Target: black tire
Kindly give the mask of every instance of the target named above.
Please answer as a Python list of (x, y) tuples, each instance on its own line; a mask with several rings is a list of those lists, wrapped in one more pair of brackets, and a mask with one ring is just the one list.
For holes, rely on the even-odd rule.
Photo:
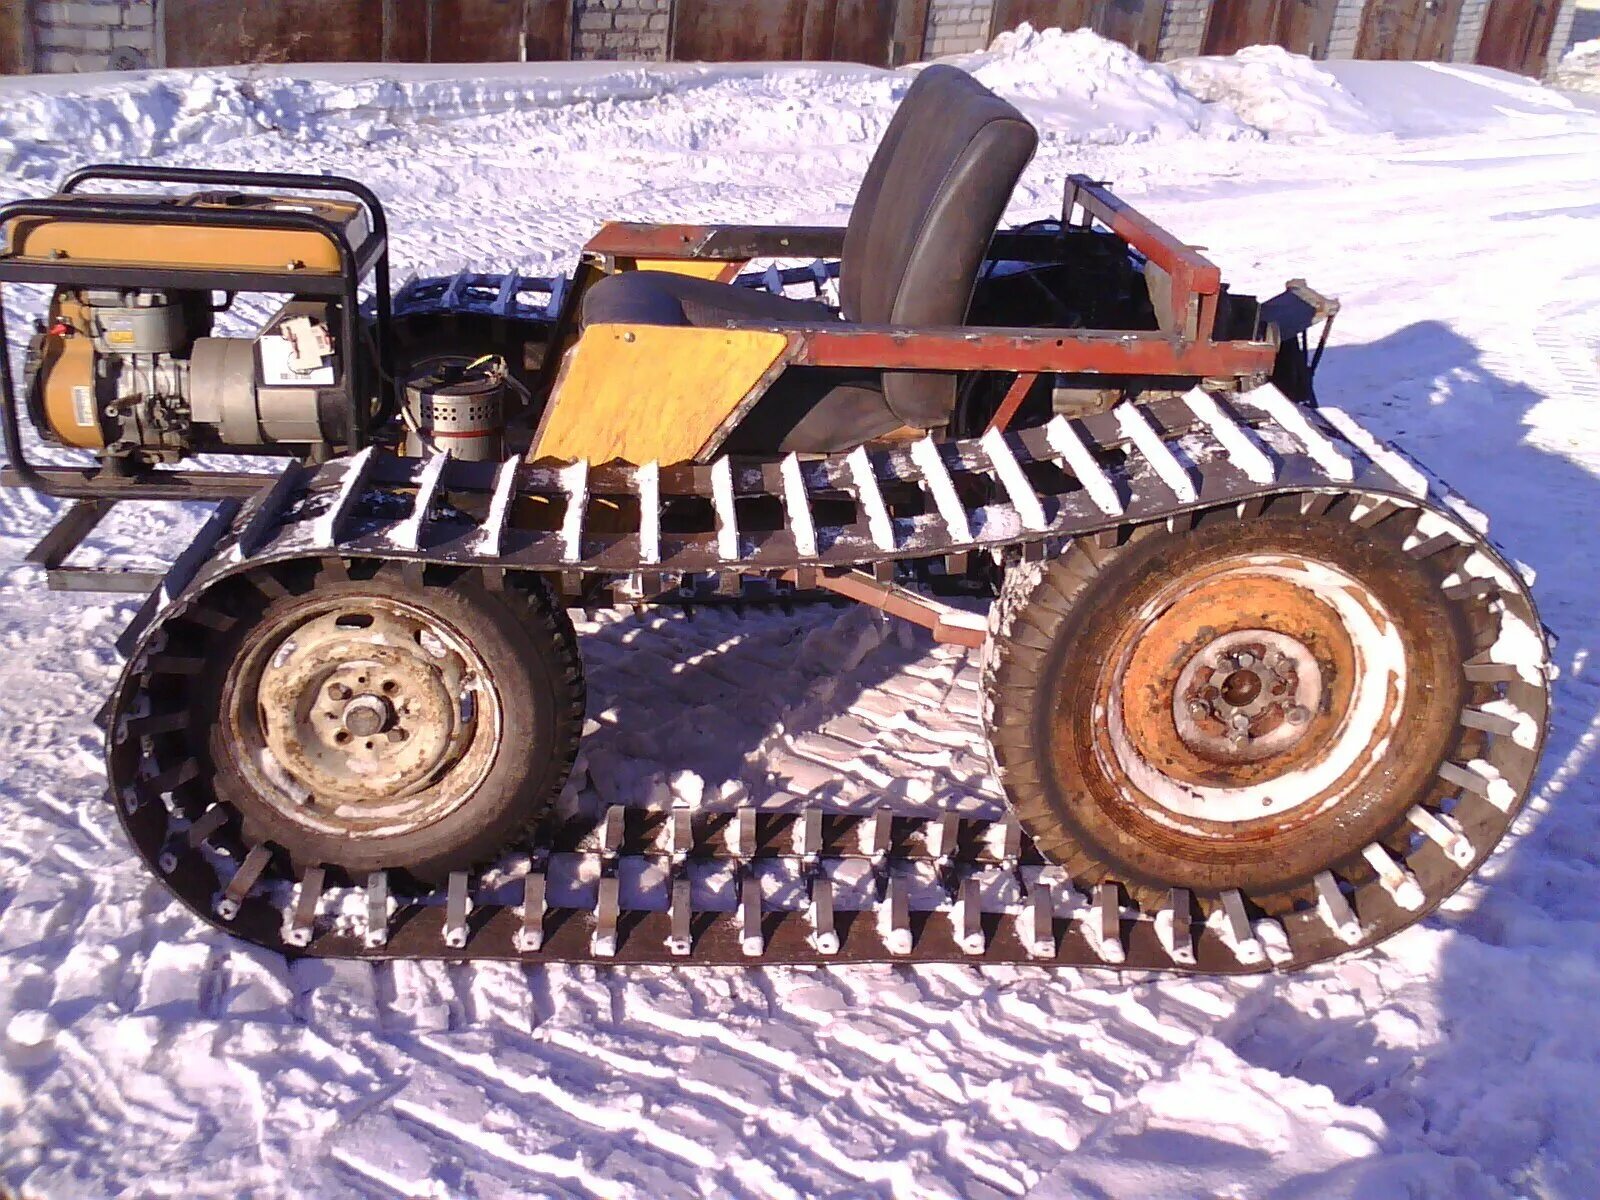
[[(1442, 595), (1452, 556), (1418, 559), (1404, 552), (1417, 518), (1413, 510), (1382, 515), (1368, 528), (1353, 522), (1352, 500), (1341, 500), (1321, 516), (1303, 516), (1297, 498), (1282, 498), (1250, 518), (1230, 509), (1204, 514), (1188, 531), (1150, 525), (1123, 532), (1119, 545), (1080, 539), (1056, 560), (1011, 569), (993, 611), (982, 677), (991, 754), (1010, 803), (1046, 858), (1062, 866), (1078, 885), (1118, 881), (1145, 907), (1160, 905), (1170, 887), (1188, 888), (1207, 908), (1225, 889), (1237, 888), (1262, 911), (1283, 912), (1314, 901), (1313, 879), (1323, 869), (1354, 881), (1372, 877), (1361, 851), (1374, 842), (1404, 848), (1406, 815), (1412, 805), (1437, 806), (1445, 788), (1437, 776), (1440, 763), (1471, 752), (1476, 735), (1458, 721), (1471, 697), (1460, 664), (1493, 639), (1473, 610)], [(1161, 649), (1139, 659), (1134, 648), (1168, 617), (1181, 630), (1185, 615), (1223, 613), (1198, 601), (1168, 601), (1187, 578), (1222, 600), (1246, 593), (1220, 590), (1230, 562), (1262, 562), (1271, 556), (1332, 567), (1360, 585), (1403, 647), (1403, 673), (1390, 676), (1380, 727), (1366, 743), (1336, 741), (1356, 727), (1354, 701), (1338, 677), (1356, 678), (1361, 658), (1340, 658), (1318, 630), (1297, 631), (1326, 684), (1326, 711), (1282, 706), (1264, 717), (1306, 728), (1280, 757), (1244, 762), (1253, 732), (1238, 743), (1240, 760), (1218, 762), (1192, 753), (1177, 706), (1190, 707), (1176, 664), (1198, 660), (1203, 650), (1279, 617), (1241, 603), (1238, 617), (1157, 638)], [(1175, 819), (1153, 795), (1249, 795), (1272, 790), (1274, 771), (1301, 772), (1280, 788), (1287, 812), (1257, 818), (1231, 810), (1224, 822), (1206, 821), (1203, 804)], [(1353, 753), (1355, 765), (1329, 785), (1328, 809), (1316, 791), (1305, 801), (1287, 794), (1316, 773), (1318, 758)], [(1135, 760), (1145, 782), (1117, 769)], [(1173, 665), (1158, 673), (1135, 669), (1148, 662)], [(1212, 738), (1196, 719), (1191, 733)]]
[[(570, 622), (545, 585), (534, 577), (507, 577), (503, 588), (490, 589), (476, 572), (430, 570), (425, 576), (404, 573), (398, 565), (331, 566), (325, 563), (291, 563), (259, 568), (207, 599), (237, 620), (207, 648), (208, 667), (193, 694), (190, 731), (201, 778), (218, 800), (236, 809), (245, 845), (270, 844), (297, 876), (311, 866), (327, 866), (354, 878), (376, 870), (397, 871), (428, 887), (440, 883), (450, 872), (486, 864), (526, 836), (559, 794), (571, 770), (584, 717), (583, 676), (576, 638)], [(473, 691), (472, 723), (463, 735), (475, 771), (458, 802), (432, 819), (342, 837), (319, 812), (315, 822), (299, 818), (250, 759), (253, 736), (265, 736), (269, 718), (247, 675), (303, 622), (326, 614), (332, 606), (362, 602), (427, 614), (440, 631), (478, 654), (490, 692)], [(448, 784), (461, 759), (432, 782), (418, 783), (417, 805)], [(482, 713), (498, 711), (498, 736)], [(283, 772), (294, 785), (304, 782), (291, 772)]]

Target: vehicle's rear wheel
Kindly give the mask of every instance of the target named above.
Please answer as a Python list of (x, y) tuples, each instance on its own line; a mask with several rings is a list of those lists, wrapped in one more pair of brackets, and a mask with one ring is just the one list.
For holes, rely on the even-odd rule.
[(1295, 499), (1284, 499), (1245, 519), (1231, 509), (1206, 515), (1190, 530), (1142, 527), (1113, 547), (1079, 540), (1057, 561), (1014, 569), (1004, 584), (985, 670), (992, 751), (1009, 799), (1041, 850), (1082, 884), (1114, 879), (1152, 907), (1173, 887), (1187, 888), (1205, 904), (1234, 887), (1268, 913), (1314, 902), (1313, 880), (1324, 869), (1354, 881), (1371, 876), (1362, 851), (1374, 843), (1403, 846), (1408, 810), (1437, 804), (1443, 790), (1438, 771), (1471, 734), (1459, 720), (1468, 695), (1461, 664), (1483, 646), (1470, 609), (1444, 599), (1442, 583), (1449, 566), (1405, 553), (1414, 520), (1401, 513), (1364, 529), (1344, 500), (1320, 516), (1303, 516)]
[(361, 578), (304, 566), (276, 570), (265, 588), (233, 588), (239, 621), (217, 640), (191, 712), (198, 760), (217, 798), (238, 810), (245, 844), (269, 844), (288, 858), (297, 874), (310, 866), (332, 866), (352, 875), (383, 869), (401, 871), (427, 884), (486, 861), (525, 834), (558, 794), (570, 769), (583, 716), (583, 687), (574, 634), (565, 615), (535, 580), (489, 590), (474, 573), (408, 577), (390, 565)]

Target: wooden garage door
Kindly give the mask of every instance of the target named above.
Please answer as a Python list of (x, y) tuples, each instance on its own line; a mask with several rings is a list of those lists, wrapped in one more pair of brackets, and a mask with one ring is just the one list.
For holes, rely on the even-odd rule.
[(1357, 47), (1357, 57), (1364, 59), (1442, 61), (1449, 58), (1463, 0), (1367, 0)]
[[(903, 61), (905, 48), (895, 55), (891, 46), (910, 37), (907, 31), (920, 10), (922, 26), (926, 21), (926, 0), (810, 0), (676, 0), (673, 6), (671, 56), (678, 61), (850, 61), (886, 66), (893, 57)], [(913, 21), (898, 11), (904, 5)]]
[(1147, 59), (1153, 59), (1157, 52), (1163, 8), (1162, 0), (996, 0), (991, 28), (991, 36), (1027, 22), (1037, 29), (1056, 27), (1065, 29), (1090, 28), (1108, 38), (1130, 47)]
[(1293, 52), (1320, 59), (1325, 57), (1337, 0), (1214, 0), (1209, 14), (1202, 50), (1207, 54), (1231, 54), (1246, 46), (1260, 44), (1281, 46)]
[(1558, 5), (1552, 0), (1493, 0), (1486, 16), (1475, 58), (1478, 63), (1538, 77), (1545, 71)]

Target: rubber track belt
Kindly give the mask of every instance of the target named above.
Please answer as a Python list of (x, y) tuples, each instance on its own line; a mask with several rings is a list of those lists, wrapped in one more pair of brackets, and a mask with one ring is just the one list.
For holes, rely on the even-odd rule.
[[(969, 441), (923, 443), (818, 459), (666, 468), (406, 460), (369, 452), (315, 469), (292, 468), (238, 513), (222, 513), (180, 559), (121, 641), (129, 660), (105, 711), (110, 797), (138, 854), (195, 914), (239, 937), (291, 956), (722, 964), (954, 961), (1221, 973), (1297, 968), (1379, 941), (1418, 919), (1459, 887), (1497, 844), (1524, 802), (1548, 718), (1548, 644), (1522, 576), (1486, 539), (1484, 519), (1431, 474), (1335, 410), (1298, 408), (1269, 386), (1235, 398), (1203, 394)], [(1189, 894), (1175, 888), (1156, 912), (1133, 909), (1115, 882), (1082, 893), (1041, 857), (1014, 821), (802, 810), (656, 813), (617, 806), (598, 821), (543, 828), (528, 848), (480, 879), (459, 872), (437, 894), (397, 896), (384, 873), (336, 887), (320, 868), (296, 882), (276, 877), (270, 846), (242, 846), (233, 812), (201, 792), (179, 713), (151, 710), (151, 680), (196, 669), (165, 630), (176, 615), (205, 619), (208, 590), (226, 576), (303, 558), (382, 559), (544, 572), (571, 593), (588, 583), (634, 598), (711, 580), (724, 596), (790, 572), (992, 552), (1011, 562), (1055, 555), (1068, 541), (1154, 521), (1181, 527), (1199, 510), (1226, 509), (1245, 521), (1279, 495), (1296, 495), (1305, 513), (1323, 513), (1344, 496), (1358, 525), (1408, 507), (1430, 514), (1406, 548), (1415, 557), (1452, 554), (1443, 601), (1483, 607), (1499, 619), (1500, 640), (1462, 667), (1470, 682), (1493, 685), (1495, 703), (1463, 710), (1461, 721), (1483, 731), (1479, 756), (1440, 768), (1454, 797), (1442, 812), (1413, 808), (1408, 851), (1367, 847), (1373, 877), (1358, 884), (1322, 872), (1315, 906), (1269, 920), (1231, 890), (1204, 920)], [(543, 531), (511, 526), (512, 503), (536, 496), (550, 515)], [(587, 524), (596, 499), (618, 497), (605, 533)]]

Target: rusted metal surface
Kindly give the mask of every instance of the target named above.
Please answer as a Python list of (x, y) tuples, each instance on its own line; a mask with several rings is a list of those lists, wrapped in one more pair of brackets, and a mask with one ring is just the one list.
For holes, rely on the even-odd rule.
[(1546, 68), (1558, 6), (1555, 0), (1491, 0), (1474, 59), (1478, 63), (1541, 78)]
[[(1185, 334), (1203, 340), (1210, 337), (1215, 310), (1215, 298), (1221, 287), (1221, 270), (1208, 259), (1099, 184), (1081, 175), (1070, 176), (1066, 183), (1062, 217), (1070, 221), (1076, 208), (1117, 234), (1172, 278), (1172, 310), (1185, 317)], [(1211, 304), (1201, 303), (1201, 297), (1211, 297)]]
[(448, 62), (516, 61), (521, 57), (525, 7), (524, 0), (428, 0), (426, 5), (428, 25), (428, 62)]
[(837, 258), (843, 248), (844, 228), (792, 226), (714, 226), (625, 222), (608, 222), (584, 245), (585, 253), (613, 257), (646, 258), (700, 258), (732, 262), (767, 256)]
[(881, 66), (889, 64), (896, 17), (896, 4), (888, 0), (812, 0), (808, 4), (802, 58), (814, 61), (858, 62)]
[(231, 64), (324, 61), (378, 61), (383, 51), (383, 0), (165, 0), (164, 15), (168, 67), (195, 67)]
[(12, 2), (0, 5), (0, 74), (13, 74), (22, 73), (31, 69), (30, 48), (29, 4)]
[(671, 35), (671, 58), (681, 61), (742, 61), (801, 58), (804, 47), (808, 0), (681, 0), (673, 5)]
[(1020, 373), (1008, 389), (989, 424), (989, 429), (1003, 431), (1008, 428), (1017, 411), (1038, 377), (1036, 373)]
[(1096, 10), (1101, 6), (1094, 0), (996, 0), (991, 21), (990, 36), (1013, 29), (1025, 22), (1037, 29), (1057, 27), (1069, 30), (1082, 27), (1095, 28)]
[(1304, 589), (1236, 565), (1212, 569), (1212, 577), (1186, 593), (1139, 630), (1129, 629), (1125, 666), (1119, 674), (1109, 671), (1102, 685), (1118, 689), (1117, 709), (1134, 750), (1174, 780), (1196, 786), (1244, 787), (1303, 767), (1327, 750), (1343, 723), (1350, 700), (1354, 651), (1349, 635), (1330, 608)]
[(1356, 55), (1360, 59), (1442, 61), (1449, 58), (1463, 0), (1369, 0), (1364, 12)]
[(1337, 0), (1214, 0), (1209, 13), (1203, 44), (1205, 54), (1231, 54), (1248, 45), (1273, 44), (1316, 59), (1325, 57)]
[(800, 343), (794, 365), (880, 368), (884, 369), (1092, 373), (1194, 377), (1244, 377), (1270, 372), (1279, 348), (1272, 342), (1181, 341), (1160, 334), (1072, 330), (1018, 330), (980, 327), (916, 328), (841, 325), (837, 328), (784, 326)]
[(890, 583), (881, 582), (861, 571), (815, 573), (811, 578), (816, 586), (929, 629), (938, 643), (980, 648), (986, 640), (986, 627), (974, 621), (963, 622), (961, 618), (973, 616), (917, 593)]
[(470, 62), (564, 59), (570, 57), (570, 0), (165, 0), (167, 60), (171, 66), (201, 66), (249, 63), (328, 61)]
[(682, 61), (763, 61), (780, 60), (851, 61), (888, 66), (898, 44), (901, 53), (920, 58), (920, 43), (912, 53), (909, 30), (925, 26), (927, 0), (766, 0), (677, 0), (672, 11), (671, 58)]
[(930, 6), (930, 0), (899, 0), (896, 4), (889, 65), (896, 66), (923, 59)]
[(496, 753), (502, 719), (496, 690), (478, 685), (488, 668), (473, 648), (421, 610), (384, 597), (347, 594), (270, 619), (258, 639), (237, 659), (222, 692), (234, 769), (250, 782), (261, 799), (291, 825), (345, 838), (389, 834), (435, 822), (460, 806), (479, 786)]
[(1162, 0), (1098, 0), (1095, 29), (1104, 36), (1128, 46), (1147, 59), (1157, 58), (1162, 18), (1165, 6)]

